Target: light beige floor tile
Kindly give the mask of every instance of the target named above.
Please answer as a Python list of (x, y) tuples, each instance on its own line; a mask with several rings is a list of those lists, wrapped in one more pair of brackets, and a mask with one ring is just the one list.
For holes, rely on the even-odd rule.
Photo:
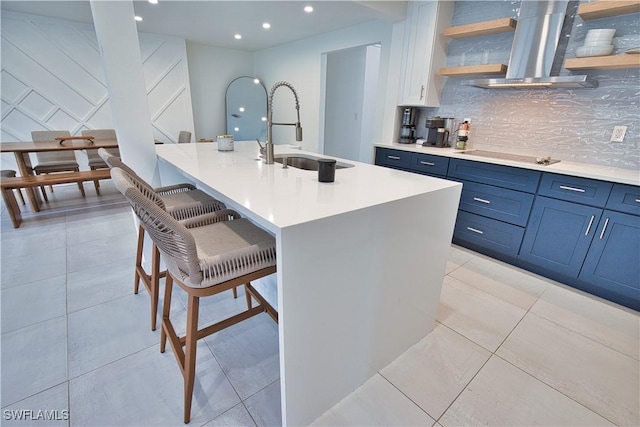
[(502, 342), (525, 314), (524, 310), (485, 292), (447, 276), (444, 280), (439, 309), (437, 315), (437, 320), (464, 336), (492, 352), (496, 350)]
[(549, 321), (534, 314), (528, 314), (500, 348), (496, 354), (564, 394), (614, 423), (620, 425), (640, 425), (640, 374), (638, 361), (621, 353)]
[(446, 265), (446, 269), (445, 274), (449, 274), (449, 273), (467, 262), (475, 257), (475, 254), (467, 249), (452, 245), (450, 249), (449, 257)]
[(203, 427), (227, 427), (250, 426), (257, 426), (243, 404), (240, 403), (214, 419), (203, 425)]
[(251, 417), (255, 422), (258, 427), (282, 426), (281, 399), (281, 393), (280, 380), (277, 380), (244, 401), (244, 404)]
[(475, 257), (458, 268), (451, 272), (450, 276), (493, 295), (526, 310), (532, 306), (549, 284), (545, 279), (512, 266), (484, 257)]
[[(159, 352), (159, 344), (103, 366), (71, 380), (69, 386), (71, 426), (85, 427), (92, 426), (102, 427), (109, 426), (183, 426), (184, 396), (183, 378), (175, 358), (170, 348), (163, 354)], [(196, 354), (196, 371), (192, 405), (190, 426), (200, 426), (237, 405), (240, 401), (215, 359), (203, 342), (198, 342)]]
[(315, 426), (431, 426), (435, 421), (382, 377), (377, 374), (341, 401), (311, 424)]
[(493, 356), (439, 421), (444, 426), (476, 426), (480, 425), (503, 426), (602, 426), (612, 424), (588, 409), (498, 357)]
[(3, 408), (2, 419), (2, 426), (31, 427), (31, 426), (44, 427), (59, 427), (68, 426), (70, 415), (68, 399), (68, 381), (47, 389), (9, 406)]
[(67, 371), (67, 328), (65, 315), (10, 332), (2, 335), (0, 378), (2, 405), (5, 406), (24, 399), (68, 380)]
[(636, 312), (569, 288), (558, 286), (550, 286), (531, 309), (532, 312), (553, 322), (623, 353), (640, 361), (640, 315)]
[(28, 326), (57, 317), (66, 315), (66, 277), (62, 275), (19, 286), (12, 287), (0, 290), (1, 300), (1, 332), (4, 333)]
[(492, 354), (488, 351), (445, 326), (438, 324), (430, 334), (380, 371), (381, 375), (435, 419), (439, 418)]

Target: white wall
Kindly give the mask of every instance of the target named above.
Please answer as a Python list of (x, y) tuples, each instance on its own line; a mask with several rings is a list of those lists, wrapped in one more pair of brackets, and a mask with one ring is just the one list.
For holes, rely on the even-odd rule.
[(253, 53), (246, 52), (187, 42), (187, 53), (189, 65), (189, 77), (191, 85), (191, 94), (193, 106), (195, 133), (195, 140), (202, 138), (213, 138), (217, 135), (226, 133), (225, 104), (225, 94), (227, 86), (237, 77), (244, 76), (254, 76)]
[[(303, 150), (318, 151), (318, 144), (320, 115), (321, 61), (323, 53), (380, 42), (382, 46), (381, 51), (378, 96), (379, 101), (376, 108), (375, 121), (371, 124), (374, 128), (374, 137), (383, 137), (383, 122), (394, 119), (397, 96), (397, 77), (393, 83), (389, 77), (395, 75), (397, 65), (389, 63), (392, 55), (392, 37), (395, 33), (393, 24), (381, 21), (372, 21), (344, 29), (257, 52), (254, 57), (255, 68), (258, 75), (262, 76), (268, 91), (274, 83), (283, 80), (287, 81), (295, 87), (300, 97), (300, 112), (303, 131)], [(281, 87), (274, 97), (274, 121), (281, 122), (295, 121), (295, 113), (293, 97), (287, 89)], [(290, 127), (275, 127), (274, 132), (274, 140), (275, 144), (295, 143), (295, 131)], [(387, 99), (387, 93), (393, 93), (393, 99)], [(394, 87), (388, 91), (389, 84)]]
[[(3, 11), (1, 31), (2, 39), (1, 51), (2, 141), (30, 141), (32, 130), (68, 130), (73, 134), (79, 134), (84, 129), (113, 128), (108, 96), (97, 40), (93, 25), (8, 11)], [(176, 142), (179, 130), (193, 130), (193, 115), (185, 39), (149, 34), (139, 33), (140, 45), (148, 99), (152, 118), (154, 138), (166, 142)], [(15, 169), (15, 162), (10, 154), (2, 156), (2, 167)]]

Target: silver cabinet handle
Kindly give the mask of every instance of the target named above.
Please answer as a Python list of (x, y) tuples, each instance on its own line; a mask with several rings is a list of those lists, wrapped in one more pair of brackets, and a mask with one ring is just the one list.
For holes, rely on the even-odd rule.
[(420, 100), (424, 99), (423, 98), (424, 90), (425, 89), (423, 84), (422, 86), (421, 84)]
[(475, 197), (474, 196), (473, 200), (479, 202), (487, 204), (488, 204), (492, 203), (488, 200)]
[(599, 239), (602, 239), (604, 235), (606, 229), (608, 225), (609, 219), (608, 217), (605, 221), (605, 223), (601, 232)]
[(388, 155), (388, 159), (396, 160), (400, 160), (400, 157), (396, 156), (394, 156)]
[(640, 203), (640, 199), (635, 199), (635, 202)]
[(420, 164), (430, 166), (435, 166), (435, 163), (423, 161), (420, 161)]
[(584, 189), (572, 187), (561, 185), (560, 185), (559, 189), (567, 190), (571, 191), (584, 193), (585, 191)]
[(477, 233), (482, 235), (483, 233), (483, 231), (470, 227), (466, 227), (467, 230)]
[(595, 215), (592, 215), (590, 221), (586, 230), (585, 235), (586, 236), (588, 235), (593, 222), (595, 217), (593, 216)]

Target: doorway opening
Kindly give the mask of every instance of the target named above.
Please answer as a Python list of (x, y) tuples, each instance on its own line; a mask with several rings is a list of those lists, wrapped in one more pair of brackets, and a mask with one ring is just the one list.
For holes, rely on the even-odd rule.
[(324, 53), (322, 59), (322, 81), (320, 109), (320, 128), (319, 149), (323, 154), (361, 162), (369, 163), (371, 159), (371, 150), (373, 142), (374, 124), (377, 95), (381, 45), (377, 43)]

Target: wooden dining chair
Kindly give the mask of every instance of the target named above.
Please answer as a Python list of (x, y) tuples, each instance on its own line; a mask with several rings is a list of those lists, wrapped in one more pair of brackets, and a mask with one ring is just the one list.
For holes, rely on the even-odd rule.
[(179, 134), (178, 139), (178, 143), (190, 143), (191, 141), (192, 133), (188, 131), (180, 131)]
[[(153, 188), (118, 157), (114, 156), (104, 148), (100, 148), (98, 152), (103, 161), (112, 169), (117, 167), (126, 173), (129, 180), (134, 183), (139, 190), (170, 215), (178, 220), (184, 220), (226, 209), (225, 204), (197, 189), (191, 184), (184, 183), (165, 187)], [(160, 260), (157, 246), (153, 244), (152, 253), (151, 272), (149, 273), (144, 269), (143, 261), (145, 229), (140, 223), (138, 237), (134, 281), (134, 294), (138, 293), (141, 280), (151, 296), (151, 329), (155, 331), (159, 293), (159, 279), (166, 276), (166, 271), (160, 271)], [(237, 298), (237, 291), (234, 287), (233, 292), (234, 298)]]
[[(267, 313), (277, 322), (278, 313), (251, 284), (252, 281), (276, 272), (276, 245), (275, 238), (232, 210), (224, 210), (182, 222), (178, 221), (161, 208), (155, 201), (144, 195), (120, 168), (112, 168), (111, 173), (116, 187), (125, 196), (141, 223), (157, 246), (167, 267), (167, 276), (163, 307), (160, 351), (165, 352), (167, 338), (181, 369), (184, 382), (184, 423), (189, 423), (195, 378), (197, 341), (258, 314)], [(200, 298), (215, 295), (244, 284), (247, 302), (247, 309), (204, 328), (198, 328), (199, 306)], [(186, 335), (179, 337), (170, 318), (171, 295), (174, 281), (187, 293), (187, 318)]]
[[(88, 160), (88, 164), (91, 170), (110, 168), (99, 155), (97, 149), (87, 149), (86, 152)], [(93, 139), (116, 139), (116, 134), (114, 129), (91, 129), (81, 131), (82, 136), (93, 136)], [(118, 147), (111, 149), (106, 149), (113, 155), (119, 157), (120, 155)], [(99, 180), (95, 180), (94, 183), (95, 190), (98, 195), (100, 194), (100, 187)]]
[[(45, 152), (36, 152), (37, 164), (32, 168), (36, 175), (63, 172), (79, 172), (79, 167), (73, 150), (62, 150), (53, 152), (49, 151)], [(60, 131), (58, 130), (47, 130), (43, 131), (32, 131), (31, 134), (33, 142), (44, 141), (52, 141), (57, 137), (70, 136), (70, 132), (65, 130)], [(85, 191), (82, 183), (78, 182), (78, 187), (83, 197), (85, 197)], [(44, 200), (49, 201), (44, 187), (40, 187)], [(52, 193), (53, 191), (53, 186), (49, 186)]]

